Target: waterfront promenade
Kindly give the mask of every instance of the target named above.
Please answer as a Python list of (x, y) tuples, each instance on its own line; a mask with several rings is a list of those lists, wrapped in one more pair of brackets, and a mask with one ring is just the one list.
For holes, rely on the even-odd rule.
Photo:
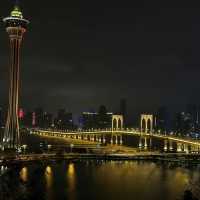
[(26, 162), (44, 161), (61, 160), (59, 159), (65, 160), (86, 159), (107, 160), (135, 160), (158, 161), (179, 162), (189, 162), (190, 164), (195, 163), (200, 163), (200, 157), (199, 155), (195, 155), (189, 154), (189, 155), (181, 153), (180, 154), (174, 153), (169, 153), (147, 152), (136, 152), (134, 153), (109, 153), (105, 154), (101, 153), (64, 153), (60, 154), (56, 153), (31, 154), (17, 155), (2, 155), (1, 153), (0, 160), (0, 165), (13, 164), (21, 163)]

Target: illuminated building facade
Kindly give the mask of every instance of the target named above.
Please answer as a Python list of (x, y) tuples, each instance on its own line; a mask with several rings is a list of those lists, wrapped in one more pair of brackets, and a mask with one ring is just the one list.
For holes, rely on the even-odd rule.
[(112, 126), (112, 119), (113, 113), (106, 112), (105, 115), (99, 114), (101, 113), (93, 112), (83, 112), (82, 115), (81, 119), (82, 123), (82, 128), (85, 129), (93, 129), (102, 128), (100, 129), (105, 128), (111, 128)]
[(70, 112), (66, 112), (66, 110), (64, 109), (59, 109), (58, 112), (57, 116), (54, 120), (54, 124), (55, 128), (62, 130), (67, 129), (73, 129), (74, 127), (72, 113)]
[(9, 100), (7, 117), (5, 129), (2, 141), (2, 148), (9, 148), (14, 149), (19, 147), (20, 143), (19, 123), (18, 118), (18, 106), (19, 86), (19, 82), (20, 52), (20, 48), (24, 33), (26, 32), (27, 26), (29, 23), (29, 21), (23, 18), (23, 15), (17, 3), (14, 7), (14, 8), (9, 17), (4, 18), (3, 21), (6, 27), (6, 30), (9, 36), (10, 44), (11, 55), (10, 60), (10, 79), (9, 96)]

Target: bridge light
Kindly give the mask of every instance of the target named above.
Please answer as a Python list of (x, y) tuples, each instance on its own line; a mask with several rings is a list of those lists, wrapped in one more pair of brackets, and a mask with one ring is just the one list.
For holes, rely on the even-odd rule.
[(21, 146), (23, 147), (22, 148), (25, 150), (27, 149), (27, 145), (25, 144)]

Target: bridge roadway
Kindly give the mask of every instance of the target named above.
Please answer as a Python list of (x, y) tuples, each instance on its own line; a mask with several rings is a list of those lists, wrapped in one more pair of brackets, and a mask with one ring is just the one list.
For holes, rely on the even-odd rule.
[(37, 130), (32, 130), (32, 133), (41, 135), (42, 136), (53, 136), (58, 137), (73, 136), (82, 135), (80, 136), (89, 135), (104, 135), (108, 134), (117, 135), (133, 135), (141, 137), (153, 137), (165, 140), (173, 141), (179, 143), (191, 145), (196, 147), (200, 148), (200, 140), (196, 140), (189, 138), (185, 138), (174, 136), (164, 135), (156, 133), (147, 133), (138, 131), (133, 129), (131, 130), (113, 130), (115, 131), (109, 130), (103, 130), (85, 131), (77, 131), (71, 132), (65, 131), (67, 132), (61, 131), (43, 130), (39, 129)]

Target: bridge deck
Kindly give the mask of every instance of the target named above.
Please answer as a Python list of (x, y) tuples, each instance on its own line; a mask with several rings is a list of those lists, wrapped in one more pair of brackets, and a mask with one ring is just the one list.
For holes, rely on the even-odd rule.
[(200, 147), (200, 141), (189, 138), (185, 138), (173, 136), (157, 134), (153, 133), (146, 133), (134, 130), (128, 131), (130, 130), (118, 130), (114, 131), (108, 130), (87, 131), (66, 132), (57, 131), (45, 130), (44, 130), (36, 130), (38, 131), (33, 131), (33, 133), (38, 133), (38, 134), (61, 137), (65, 136), (88, 135), (102, 135), (106, 134), (121, 135), (132, 135), (146, 137), (153, 137), (165, 140), (169, 140), (182, 143), (188, 144)]

